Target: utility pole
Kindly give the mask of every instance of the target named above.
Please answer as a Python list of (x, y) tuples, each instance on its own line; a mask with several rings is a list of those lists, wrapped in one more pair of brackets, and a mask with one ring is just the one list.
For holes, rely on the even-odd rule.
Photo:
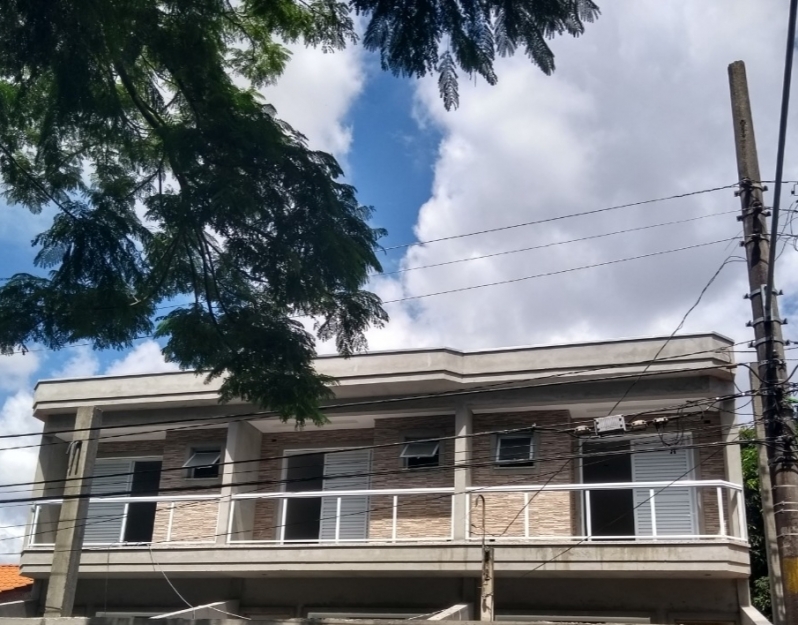
[(494, 572), (494, 547), (486, 545), (486, 503), (484, 495), (477, 495), (477, 502), (481, 503), (482, 509), (482, 532), (481, 555), (481, 574), (480, 597), (480, 621), (495, 621)]
[[(785, 619), (784, 592), (778, 548), (777, 532), (775, 524), (770, 467), (766, 445), (760, 443), (756, 445), (757, 455), (757, 468), (761, 493), (761, 503), (771, 601), (773, 625), (787, 625)], [(759, 393), (761, 387), (757, 373), (749, 370), (750, 378), (750, 387), (753, 394), (752, 399), (752, 409), (755, 426), (755, 437), (759, 442), (767, 439), (763, 417), (763, 406), (762, 397)]]
[(768, 459), (772, 480), (775, 523), (783, 578), (786, 623), (798, 624), (798, 502), (798, 466), (794, 452), (795, 431), (791, 418), (791, 409), (785, 404), (785, 389), (786, 377), (782, 331), (781, 327), (784, 322), (779, 316), (775, 288), (770, 295), (771, 305), (769, 311), (766, 306), (770, 249), (771, 244), (766, 219), (767, 215), (762, 198), (763, 188), (761, 181), (745, 68), (743, 61), (737, 61), (728, 66), (741, 203), (743, 228), (749, 279), (749, 292), (746, 296), (751, 301), (755, 339), (752, 344), (756, 349), (764, 409), (763, 418), (767, 440)]
[(483, 542), (482, 549), (482, 571), (481, 582), (480, 605), (480, 621), (494, 621), (494, 546), (485, 546)]

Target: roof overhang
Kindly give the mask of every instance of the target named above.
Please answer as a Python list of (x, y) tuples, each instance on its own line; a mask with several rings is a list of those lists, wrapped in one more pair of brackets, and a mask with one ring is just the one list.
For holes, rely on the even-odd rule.
[[(500, 384), (543, 384), (553, 378), (572, 381), (596, 381), (641, 375), (662, 377), (705, 376), (727, 380), (733, 379), (733, 341), (718, 334), (711, 333), (532, 347), (520, 347), (474, 351), (462, 351), (445, 348), (374, 352), (346, 358), (338, 356), (322, 356), (316, 359), (317, 371), (339, 381), (332, 389), (337, 400), (447, 392)], [(157, 408), (174, 408), (217, 405), (222, 378), (207, 382), (205, 374), (193, 372), (168, 373), (48, 380), (42, 380), (36, 386), (34, 397), (34, 413), (36, 417), (74, 412), (80, 406), (94, 405), (105, 411)]]

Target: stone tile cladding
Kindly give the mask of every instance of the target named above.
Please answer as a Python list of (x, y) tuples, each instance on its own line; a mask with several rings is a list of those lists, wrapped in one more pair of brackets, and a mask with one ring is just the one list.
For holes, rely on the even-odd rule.
[[(220, 445), (224, 447), (226, 429), (206, 429), (204, 430), (190, 430), (168, 431), (163, 446), (163, 460), (160, 487), (162, 491), (166, 490), (165, 495), (218, 494), (220, 490), (221, 478), (206, 480), (189, 479), (186, 471), (180, 469), (190, 456), (192, 448)], [(175, 503), (172, 521), (171, 541), (214, 541), (217, 528), (219, 501), (214, 500), (203, 502), (191, 501)], [(158, 503), (153, 538), (154, 542), (166, 542), (170, 513), (170, 502)], [(190, 488), (202, 486), (202, 490), (194, 490)]]
[[(450, 437), (454, 435), (454, 416), (427, 416), (378, 419), (375, 424), (374, 445), (390, 445), (374, 448), (372, 462), (372, 487), (376, 489), (398, 488), (449, 488), (453, 486), (454, 441), (450, 439), (440, 441), (439, 467), (406, 469), (404, 460), (400, 457), (403, 447), (402, 443), (409, 437), (419, 438)], [(450, 494), (402, 495), (397, 499), (397, 539), (425, 538), (446, 539), (451, 536), (451, 521), (452, 499)], [(371, 497), (370, 504), (370, 538), (390, 539), (392, 535), (393, 497)]]
[[(575, 481), (574, 467), (577, 463), (571, 458), (575, 452), (574, 439), (567, 434), (538, 429), (534, 434), (535, 456), (539, 460), (529, 467), (496, 466), (495, 461), (497, 437), (493, 432), (532, 426), (566, 428), (571, 421), (568, 411), (525, 411), (512, 413), (474, 414), (474, 436), (472, 442), (473, 461), (471, 483), (477, 487), (520, 485), (566, 484)], [(555, 536), (572, 535), (575, 494), (555, 491), (529, 494), (529, 503), (525, 510), (523, 493), (473, 493), (470, 502), (470, 534), (481, 538), (484, 531), (488, 537), (524, 538), (527, 515), (530, 536)], [(484, 497), (486, 509), (484, 529), (480, 496)]]
[[(695, 479), (704, 480), (726, 480), (724, 445), (698, 447), (694, 452), (696, 467)], [(695, 430), (691, 433), (694, 445), (703, 445), (722, 441), (727, 431), (721, 427), (720, 413), (716, 412), (708, 413), (700, 416), (681, 419), (685, 430)], [(698, 499), (700, 527), (699, 531), (704, 534), (715, 534), (719, 532), (720, 524), (718, 502), (716, 488), (701, 488)], [(724, 511), (728, 532), (729, 526), (729, 495), (724, 491)]]

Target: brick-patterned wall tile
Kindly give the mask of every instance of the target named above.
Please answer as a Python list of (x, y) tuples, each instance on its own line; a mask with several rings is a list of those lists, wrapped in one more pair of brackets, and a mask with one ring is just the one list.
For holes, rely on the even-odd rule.
[[(566, 434), (542, 429), (551, 426), (562, 427), (571, 420), (568, 411), (523, 411), (525, 412), (478, 414), (474, 416), (472, 484), (479, 487), (532, 484), (568, 484), (575, 480), (568, 458), (574, 454), (574, 439)], [(529, 516), (529, 532), (531, 536), (569, 535), (574, 531), (573, 496), (567, 492), (541, 492), (530, 494), (526, 513), (523, 493), (484, 493), (487, 514), (484, 531), (490, 536), (523, 537), (525, 530), (525, 515)], [(526, 427), (534, 425), (541, 427), (535, 432), (536, 456), (539, 460), (533, 466), (512, 468), (495, 465), (496, 436), (487, 433)], [(483, 531), (481, 506), (475, 493), (471, 498), (470, 524), (472, 535), (481, 536)]]
[[(217, 445), (224, 446), (227, 431), (225, 427), (208, 429), (167, 431), (166, 438), (163, 442), (163, 456), (160, 488), (163, 495), (219, 494), (222, 479), (202, 480), (189, 479), (186, 471), (180, 469), (188, 459), (192, 448), (200, 446)], [(170, 515), (173, 517), (171, 537), (171, 541), (213, 541), (217, 530), (218, 509), (219, 505), (218, 501), (188, 501), (175, 503), (173, 515), (169, 503), (159, 503), (156, 512), (153, 541), (157, 543), (166, 541)], [(202, 490), (191, 490), (197, 486), (202, 486)]]
[[(429, 436), (450, 437), (454, 435), (454, 416), (428, 416), (378, 419), (375, 424), (374, 445), (391, 445), (377, 448), (373, 452), (372, 469), (375, 473), (372, 482), (372, 488), (449, 488), (453, 486), (454, 440), (441, 440), (438, 467), (416, 468), (408, 469), (400, 457), (406, 437)], [(447, 494), (431, 494), (427, 495), (405, 495), (399, 497), (397, 513), (397, 538), (448, 538), (451, 533), (451, 496)], [(370, 532), (381, 537), (390, 530), (393, 512), (392, 504), (379, 506), (373, 505), (370, 517)]]
[(135, 456), (150, 457), (162, 457), (164, 449), (164, 439), (157, 439), (155, 440), (129, 441), (101, 442), (98, 447), (97, 458), (103, 458)]
[[(700, 416), (681, 419), (684, 423), (682, 427), (687, 430), (696, 429), (692, 434), (693, 444), (700, 445), (722, 442), (725, 432), (721, 427), (720, 413), (712, 412)], [(701, 480), (722, 480), (726, 478), (724, 446), (717, 445), (697, 448), (695, 453), (697, 468), (695, 478)], [(715, 488), (701, 488), (698, 499), (700, 514), (700, 532), (706, 534), (717, 534), (720, 529), (720, 517), (718, 507), (717, 493)], [(729, 514), (728, 500), (724, 506), (725, 517), (728, 524)]]

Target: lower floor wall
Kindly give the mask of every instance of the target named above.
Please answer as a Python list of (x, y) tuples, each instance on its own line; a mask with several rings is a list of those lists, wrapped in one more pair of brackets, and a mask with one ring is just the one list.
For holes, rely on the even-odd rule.
[[(344, 616), (373, 618), (380, 613), (395, 618), (431, 613), (461, 603), (469, 603), (479, 610), (479, 580), (473, 577), (261, 577), (257, 578), (211, 577), (182, 577), (170, 575), (170, 581), (186, 601), (195, 606), (221, 601), (236, 605), (238, 614), (253, 619)], [(631, 619), (653, 623), (740, 623), (740, 600), (737, 579), (606, 578), (574, 578), (498, 577), (495, 586), (495, 609), (498, 620), (526, 620), (532, 617), (589, 617)], [(149, 616), (185, 609), (186, 605), (162, 576), (143, 578), (81, 579), (77, 587), (74, 616)]]

